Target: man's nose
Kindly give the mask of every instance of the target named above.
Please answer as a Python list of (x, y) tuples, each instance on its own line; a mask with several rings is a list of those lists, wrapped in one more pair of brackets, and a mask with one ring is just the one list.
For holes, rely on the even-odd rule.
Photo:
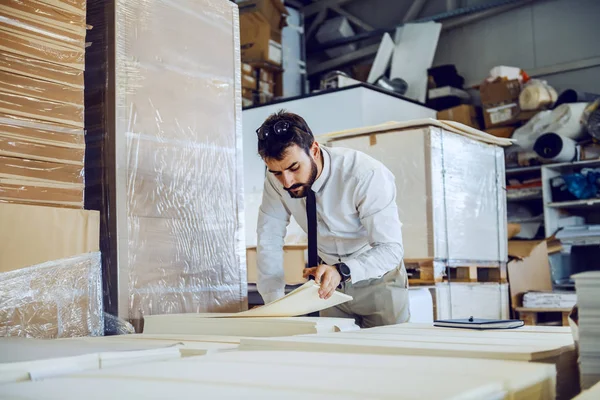
[(289, 188), (295, 183), (293, 175), (289, 173), (287, 171), (283, 173), (283, 184), (285, 188)]

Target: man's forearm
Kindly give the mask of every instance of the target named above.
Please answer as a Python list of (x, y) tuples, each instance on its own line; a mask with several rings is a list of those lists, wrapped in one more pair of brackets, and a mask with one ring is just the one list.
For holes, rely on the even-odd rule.
[(345, 261), (351, 271), (351, 278), (353, 283), (362, 280), (376, 278), (381, 276), (400, 265), (403, 258), (403, 248), (402, 244), (394, 242), (388, 243), (377, 243), (370, 249), (353, 259)]

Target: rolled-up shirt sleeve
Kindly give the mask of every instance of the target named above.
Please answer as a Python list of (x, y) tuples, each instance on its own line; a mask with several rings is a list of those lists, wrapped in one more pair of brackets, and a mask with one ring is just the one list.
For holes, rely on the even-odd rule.
[(357, 182), (354, 200), (361, 223), (368, 232), (368, 239), (372, 248), (352, 259), (344, 262), (350, 269), (352, 282), (379, 277), (401, 264), (403, 257), (402, 225), (399, 218), (396, 202), (396, 188), (394, 175), (388, 170), (384, 168), (372, 170), (360, 177)]
[(284, 296), (285, 282), (283, 264), (283, 252), (284, 240), (291, 213), (284, 204), (278, 191), (269, 176), (265, 180), (262, 202), (259, 212), (257, 228), (257, 288), (265, 304), (272, 302)]

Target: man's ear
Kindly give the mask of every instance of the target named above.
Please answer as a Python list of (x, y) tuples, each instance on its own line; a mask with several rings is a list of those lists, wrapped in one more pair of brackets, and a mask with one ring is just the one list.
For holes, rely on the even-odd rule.
[(310, 151), (310, 152), (313, 158), (313, 159), (318, 160), (320, 156), (320, 146), (318, 142), (316, 141), (315, 140), (311, 146)]

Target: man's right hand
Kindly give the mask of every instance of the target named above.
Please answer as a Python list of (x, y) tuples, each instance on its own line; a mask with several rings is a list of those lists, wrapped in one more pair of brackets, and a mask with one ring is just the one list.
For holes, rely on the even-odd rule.
[(319, 290), (319, 295), (321, 299), (327, 299), (331, 297), (340, 283), (341, 281), (341, 276), (335, 267), (324, 264), (322, 264), (317, 267), (303, 269), (303, 276), (306, 280), (310, 274), (315, 277), (315, 282), (321, 286)]

